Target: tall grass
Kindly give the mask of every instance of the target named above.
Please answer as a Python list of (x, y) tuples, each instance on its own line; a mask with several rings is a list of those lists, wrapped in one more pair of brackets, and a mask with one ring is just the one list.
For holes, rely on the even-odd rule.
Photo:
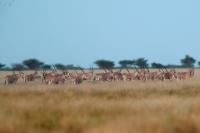
[[(99, 83), (84, 83), (77, 86), (69, 83), (64, 85), (52, 86), (41, 85), (41, 83), (37, 82), (26, 84), (20, 82), (16, 85), (11, 85), (5, 86), (1, 83), (0, 88), (0, 133), (50, 133), (48, 132), (57, 133), (131, 133), (129, 132), (142, 133), (193, 133), (200, 132), (200, 82), (199, 71), (197, 75), (194, 79), (189, 79), (185, 81), (164, 81), (166, 82), (155, 81), (141, 82), (143, 81), (123, 82)], [(3, 75), (7, 74), (3, 72), (0, 76), (3, 84), (2, 74)]]

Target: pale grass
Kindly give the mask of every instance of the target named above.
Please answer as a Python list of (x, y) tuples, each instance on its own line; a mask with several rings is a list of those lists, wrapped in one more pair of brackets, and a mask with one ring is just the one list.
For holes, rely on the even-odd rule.
[(94, 83), (90, 83), (86, 82), (78, 86), (70, 83), (63, 85), (48, 86), (42, 85), (40, 81), (28, 84), (24, 84), (21, 80), (17, 85), (3, 85), (3, 77), (10, 72), (1, 72), (0, 77), (1, 84), (0, 87), (0, 133), (50, 133), (48, 132), (57, 133), (133, 133), (196, 133), (200, 132), (200, 73), (197, 69), (197, 74), (194, 79), (189, 79), (185, 81), (167, 81), (163, 82), (157, 81), (149, 81), (145, 82), (139, 81), (128, 82)]

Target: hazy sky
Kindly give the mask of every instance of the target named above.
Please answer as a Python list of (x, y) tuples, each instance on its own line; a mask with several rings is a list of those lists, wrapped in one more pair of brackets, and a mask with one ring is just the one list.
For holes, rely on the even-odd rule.
[(79, 64), (83, 66), (89, 66), (97, 59), (110, 59), (116, 61), (123, 59), (132, 59), (140, 57), (145, 57), (151, 61), (157, 61), (165, 64), (172, 63), (179, 63), (179, 61), (185, 54), (189, 54), (199, 60), (200, 60), (200, 0), (0, 0), (0, 44), (1, 48), (0, 55), (0, 62), (8, 64), (13, 63), (20, 62), (24, 59), (31, 58), (37, 58), (47, 63)]

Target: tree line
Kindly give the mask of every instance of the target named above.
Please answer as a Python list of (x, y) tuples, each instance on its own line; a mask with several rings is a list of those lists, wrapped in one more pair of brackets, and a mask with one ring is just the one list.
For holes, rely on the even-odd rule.
[(60, 63), (55, 64), (51, 65), (49, 64), (45, 64), (44, 62), (37, 60), (39, 59), (35, 59), (31, 58), (33, 59), (27, 59), (23, 61), (21, 62), (23, 63), (17, 63), (11, 64), (11, 67), (8, 67), (4, 64), (0, 63), (0, 70), (40, 70), (38, 69), (44, 70), (57, 69), (61, 70), (70, 69), (80, 69), (72, 64), (66, 65), (64, 65)]
[[(117, 63), (119, 64), (121, 68), (191, 68), (195, 67), (195, 63), (198, 62), (194, 58), (188, 55), (187, 55), (182, 59), (180, 61), (181, 65), (172, 64), (164, 65), (160, 63), (156, 62), (154, 62), (150, 64), (149, 64), (147, 59), (143, 58), (141, 58), (130, 60), (124, 59), (126, 60), (121, 60)], [(113, 61), (105, 60), (98, 60), (94, 63), (100, 68), (105, 69), (110, 69), (115, 67), (115, 63)], [(200, 66), (200, 60), (198, 63), (198, 66)]]
[[(104, 59), (95, 61), (94, 64), (100, 68), (100, 69), (104, 69), (123, 68), (190, 68), (195, 67), (196, 62), (200, 68), (200, 60), (198, 63), (194, 58), (189, 55), (187, 55), (182, 59), (180, 61), (181, 65), (171, 64), (167, 65), (163, 65), (163, 64), (157, 62), (153, 62), (149, 64), (147, 59), (143, 58), (140, 58), (131, 60), (127, 59), (121, 60), (118, 62), (119, 66), (116, 66), (115, 61), (105, 60)], [(44, 70), (48, 70), (53, 69), (64, 70), (69, 69), (76, 70), (81, 68), (78, 66), (74, 66), (73, 64), (67, 65), (65, 65), (61, 63), (51, 65), (49, 64), (45, 64), (44, 62), (40, 61), (37, 59), (27, 59), (23, 61), (21, 62), (23, 63), (16, 63), (11, 65), (11, 67), (7, 67), (5, 64), (1, 63), (0, 64), (0, 70), (39, 70), (37, 69)]]

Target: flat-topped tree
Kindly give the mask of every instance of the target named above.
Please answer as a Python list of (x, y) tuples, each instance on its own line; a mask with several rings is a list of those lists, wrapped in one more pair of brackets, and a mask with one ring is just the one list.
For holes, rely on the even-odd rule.
[(65, 70), (66, 68), (66, 66), (62, 64), (56, 64), (54, 65), (56, 69), (61, 70)]
[(196, 62), (196, 60), (192, 57), (188, 55), (186, 55), (182, 60), (181, 58), (181, 63), (183, 67), (185, 67), (189, 68), (194, 67), (194, 66)]
[(45, 70), (50, 70), (51, 69), (51, 65), (45, 64), (40, 67)]
[(12, 66), (12, 70), (16, 71), (20, 71), (25, 69), (24, 65), (19, 63), (16, 63), (11, 65)]
[(27, 68), (33, 70), (41, 68), (44, 63), (36, 59), (26, 59), (28, 60), (24, 60), (23, 63)]
[(152, 68), (164, 68), (165, 66), (160, 63), (156, 63), (154, 62), (151, 64)]
[(114, 68), (115, 65), (113, 61), (105, 60), (98, 60), (93, 63), (95, 64), (101, 69), (105, 69), (103, 70), (108, 69), (109, 69), (109, 70)]
[(148, 66), (148, 60), (147, 60), (144, 58), (138, 58), (135, 62), (136, 66), (138, 66), (140, 68), (147, 68)]
[(120, 66), (123, 68), (131, 67), (131, 66), (135, 65), (135, 60), (123, 60), (119, 61)]

